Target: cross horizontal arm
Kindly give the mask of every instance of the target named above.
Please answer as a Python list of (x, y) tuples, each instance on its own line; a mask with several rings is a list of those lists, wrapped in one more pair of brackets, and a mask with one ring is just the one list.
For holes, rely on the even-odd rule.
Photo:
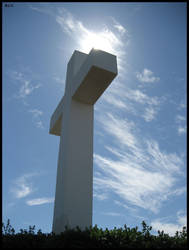
[(64, 106), (65, 98), (65, 96), (63, 96), (63, 97), (59, 103), (56, 109), (51, 117), (50, 125), (50, 129), (49, 133), (52, 134), (59, 136), (60, 136), (61, 126), (62, 115)]
[(116, 56), (106, 52), (99, 50), (92, 49), (83, 64), (81, 65), (80, 69), (75, 76), (73, 82), (71, 94), (74, 100), (80, 101), (87, 104), (94, 104), (102, 94), (116, 76), (117, 74), (117, 65)]

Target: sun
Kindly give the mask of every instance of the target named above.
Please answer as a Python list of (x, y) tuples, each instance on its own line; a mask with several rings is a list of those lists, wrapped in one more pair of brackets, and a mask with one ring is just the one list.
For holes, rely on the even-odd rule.
[(81, 50), (87, 53), (92, 49), (92, 48), (101, 50), (109, 52), (112, 52), (113, 49), (110, 41), (106, 35), (106, 34), (102, 32), (100, 33), (88, 32), (86, 35), (81, 38), (80, 42)]

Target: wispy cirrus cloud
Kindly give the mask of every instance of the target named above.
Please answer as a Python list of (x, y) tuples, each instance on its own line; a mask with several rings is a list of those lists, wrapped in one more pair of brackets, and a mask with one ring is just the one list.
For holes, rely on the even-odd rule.
[(64, 86), (65, 82), (65, 80), (64, 79), (59, 77), (60, 76), (54, 75), (53, 77), (53, 81), (54, 80), (58, 83)]
[(186, 117), (182, 115), (176, 115), (175, 119), (177, 126), (177, 131), (179, 135), (187, 134), (186, 133)]
[(108, 197), (108, 195), (103, 193), (102, 195), (102, 193), (97, 191), (97, 190), (94, 189), (93, 192), (93, 198), (95, 198), (99, 200), (106, 200)]
[(186, 134), (186, 126), (182, 127), (184, 126), (178, 126), (178, 133), (179, 135)]
[(158, 77), (153, 75), (155, 74), (150, 70), (146, 68), (143, 68), (145, 69), (141, 72), (143, 73), (137, 72), (136, 71), (136, 76), (139, 81), (143, 83), (152, 83), (157, 82), (161, 79)]
[(119, 35), (128, 35), (126, 36), (130, 37), (128, 30), (113, 17), (111, 17), (111, 22), (112, 20), (113, 24), (112, 26), (121, 34)]
[(48, 2), (47, 4), (45, 3), (38, 3), (37, 5), (29, 4), (29, 8), (35, 11), (46, 14), (54, 16), (54, 9), (53, 7), (48, 5)]
[(185, 212), (184, 212), (181, 210), (180, 209), (177, 213), (176, 218), (176, 223), (170, 223), (167, 218), (160, 218), (153, 221), (151, 223), (152, 228), (156, 231), (161, 230), (159, 231), (163, 231), (171, 236), (174, 236), (176, 232), (176, 231), (181, 232), (182, 232), (182, 228), (187, 225), (187, 218)]
[(145, 108), (145, 113), (144, 111), (143, 118), (144, 118), (146, 122), (148, 122), (154, 119), (157, 113), (157, 110), (153, 107), (149, 107)]
[[(98, 154), (94, 154), (94, 162), (103, 173), (102, 175), (96, 175), (94, 178), (95, 189), (102, 193), (115, 192), (125, 203), (129, 207), (135, 206), (150, 210), (155, 213), (158, 212), (163, 202), (173, 195), (173, 190), (179, 178), (182, 174), (183, 160), (175, 153), (171, 153), (163, 152), (156, 141), (151, 139), (142, 138), (137, 135), (135, 124), (125, 119), (121, 119), (109, 113), (104, 117), (99, 119), (100, 122), (104, 131), (107, 135), (111, 136), (116, 146), (116, 148), (112, 145), (105, 148), (113, 155), (110, 157), (105, 157)], [(181, 195), (184, 191), (182, 192), (176, 194)], [(184, 188), (181, 186), (180, 190)]]
[(114, 26), (122, 35), (125, 34), (127, 32), (126, 28), (124, 28), (121, 24), (116, 21), (115, 22)]
[(185, 101), (183, 100), (179, 102), (181, 103), (178, 105), (178, 109), (181, 110), (185, 109), (186, 107), (186, 99)]
[(161, 105), (162, 105), (164, 101), (164, 97), (158, 98), (160, 97), (154, 96), (149, 96), (141, 90), (137, 89), (131, 89), (124, 85), (120, 84), (118, 85), (120, 86), (112, 88), (110, 91), (105, 92), (102, 97), (103, 100), (109, 104), (110, 104), (121, 110), (124, 110), (125, 112), (132, 113), (133, 115), (142, 117), (146, 122), (149, 122), (155, 119), (157, 115)]
[(35, 90), (33, 89), (38, 89), (41, 85), (39, 84), (35, 85), (35, 86), (31, 84), (31, 81), (25, 79), (22, 84), (22, 85), (19, 90), (19, 92), (17, 96), (19, 98), (25, 98), (29, 95)]
[(26, 204), (30, 206), (42, 205), (45, 204), (52, 203), (54, 202), (54, 198), (50, 197), (51, 198), (47, 197), (41, 197), (43, 198), (39, 198), (31, 199), (26, 201)]
[(22, 198), (27, 196), (32, 193), (36, 190), (33, 186), (31, 179), (32, 177), (36, 176), (36, 173), (31, 173), (29, 174), (25, 174), (19, 177), (13, 181), (11, 186), (10, 191), (15, 197), (16, 198)]
[(18, 90), (17, 91), (14, 95), (15, 98), (22, 99), (25, 105), (26, 103), (27, 105), (26, 98), (30, 95), (31, 95), (34, 90), (39, 88), (43, 85), (40, 83), (34, 83), (32, 82), (37, 80), (34, 78), (33, 80), (33, 72), (32, 74), (31, 70), (25, 70), (21, 69), (23, 70), (10, 70), (8, 74), (10, 78), (11, 78), (14, 83), (19, 84)]
[(44, 127), (43, 123), (41, 119), (41, 117), (43, 114), (43, 112), (41, 110), (37, 109), (32, 109), (28, 111), (31, 113), (32, 113), (33, 119), (33, 121), (36, 127), (42, 129), (44, 129)]
[[(11, 79), (18, 87), (17, 92), (12, 96), (15, 98), (22, 100), (24, 105), (29, 106), (28, 102), (27, 101), (28, 97), (33, 93), (33, 91), (41, 87), (42, 85), (41, 83), (37, 83), (39, 78), (39, 76), (37, 75), (28, 67), (21, 65), (19, 70), (10, 70), (9, 69), (8, 74)], [(29, 109), (28, 112), (32, 114), (32, 119), (34, 123), (37, 128), (44, 129), (44, 127), (41, 117), (43, 114), (44, 113), (40, 110), (36, 109)]]
[(44, 125), (42, 121), (37, 121), (35, 124), (37, 128), (44, 129)]
[(177, 107), (177, 109), (179, 112), (180, 113), (175, 116), (175, 121), (178, 135), (180, 136), (181, 135), (185, 135), (187, 131), (186, 116), (186, 99), (182, 99), (184, 100), (181, 100)]
[(34, 118), (37, 118), (43, 114), (44, 113), (40, 110), (36, 109), (33, 109), (28, 111), (31, 112)]

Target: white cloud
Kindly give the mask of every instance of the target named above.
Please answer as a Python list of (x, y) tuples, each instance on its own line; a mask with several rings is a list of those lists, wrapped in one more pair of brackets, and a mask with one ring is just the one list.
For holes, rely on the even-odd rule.
[(126, 30), (123, 26), (119, 24), (115, 24), (114, 27), (122, 34), (123, 34), (127, 31)]
[(23, 67), (23, 71), (12, 70), (9, 71), (9, 75), (13, 81), (20, 84), (21, 85), (18, 90), (17, 93), (15, 93), (14, 97), (16, 98), (23, 99), (23, 100), (31, 94), (34, 90), (39, 88), (40, 86), (41, 88), (41, 84), (32, 84), (33, 78), (35, 79), (35, 77), (37, 76), (33, 77), (34, 75), (31, 71), (31, 70), (26, 67)]
[(157, 112), (155, 109), (156, 108), (151, 107), (147, 107), (146, 109), (145, 107), (145, 114), (144, 112), (143, 116), (146, 122), (147, 121), (148, 122), (154, 119)]
[(19, 72), (15, 70), (9, 70), (8, 74), (13, 80), (18, 81), (24, 81), (24, 76), (22, 72)]
[(186, 134), (186, 128), (187, 130), (186, 123), (186, 117), (182, 115), (176, 115), (176, 116), (175, 120), (178, 125), (177, 127), (177, 131), (179, 135)]
[(37, 5), (30, 4), (29, 3), (29, 8), (30, 8), (35, 11), (46, 14), (51, 15), (53, 16), (54, 14), (54, 9), (51, 5), (50, 9), (48, 5), (49, 4), (45, 5), (44, 1), (43, 3), (39, 3), (37, 4), (38, 7), (35, 6)]
[(104, 94), (103, 96), (103, 100), (104, 100), (110, 104), (116, 107), (121, 109), (124, 108), (122, 109), (127, 109), (127, 106), (125, 102), (120, 99), (116, 98), (113, 94)]
[(42, 120), (40, 118), (43, 114), (43, 112), (41, 110), (37, 109), (28, 110), (30, 111), (28, 112), (32, 113), (33, 119), (33, 121), (34, 123), (37, 128), (44, 129), (44, 126)]
[(56, 18), (56, 22), (60, 25), (64, 32), (68, 33), (70, 36), (72, 33), (73, 32), (77, 29), (75, 29), (76, 27), (74, 24), (72, 17), (69, 14), (69, 16), (66, 20), (66, 18), (63, 17), (65, 16), (57, 16)]
[[(10, 70), (8, 73), (10, 77), (14, 82), (19, 83), (20, 86), (19, 89), (15, 95), (14, 93), (14, 97), (22, 100), (25, 105), (29, 105), (28, 104), (26, 101), (28, 96), (36, 89), (40, 88), (43, 85), (39, 84), (32, 84), (34, 83), (31, 83), (40, 77), (33, 72), (32, 72), (30, 68), (22, 65), (22, 70), (18, 71), (14, 70)], [(41, 110), (37, 109), (31, 109), (27, 111), (32, 114), (32, 118), (34, 123), (37, 128), (44, 129), (44, 126), (42, 121), (40, 118), (43, 114), (43, 112)]]
[(179, 135), (186, 134), (186, 125), (185, 127), (179, 126), (178, 127), (178, 133)]
[(39, 198), (31, 199), (26, 201), (26, 204), (30, 206), (40, 205), (49, 203), (53, 203), (54, 202), (54, 198), (50, 198), (44, 197), (43, 198)]
[(150, 70), (145, 68), (142, 73), (136, 72), (136, 76), (139, 81), (141, 82), (150, 83), (157, 82), (161, 79), (158, 77), (156, 77), (152, 74), (155, 74)]
[(54, 75), (53, 77), (53, 81), (54, 80), (58, 83), (62, 85), (63, 85), (64, 88), (65, 82), (64, 78), (62, 78), (56, 75)]
[(170, 196), (171, 195), (177, 196), (178, 194), (178, 196), (184, 194), (182, 193), (186, 193), (186, 187), (184, 186), (185, 187), (181, 187), (177, 188), (170, 192)]
[(176, 231), (181, 232), (183, 227), (187, 225), (187, 218), (185, 212), (184, 214), (182, 210), (179, 210), (177, 213), (177, 223), (169, 223), (165, 221), (163, 220), (165, 219), (157, 219), (153, 221), (152, 221), (151, 225), (154, 230), (156, 231), (161, 230), (159, 231), (163, 231), (171, 236), (174, 236), (176, 232)]
[(35, 124), (37, 128), (44, 129), (44, 126), (42, 121), (37, 121)]
[(177, 220), (180, 226), (181, 224), (182, 227), (187, 225), (187, 217), (183, 210), (179, 210), (177, 213)]
[(127, 93), (125, 93), (125, 96), (129, 99), (138, 103), (143, 104), (152, 105), (156, 105), (160, 104), (160, 102), (158, 98), (154, 96), (152, 97), (150, 97), (146, 94), (140, 90), (136, 89), (128, 89)]
[(13, 181), (12, 185), (11, 186), (10, 190), (14, 195), (17, 198), (22, 198), (27, 196), (33, 192), (34, 192), (35, 189), (34, 189), (32, 184), (30, 180), (31, 178), (37, 174), (33, 173), (31, 174), (25, 174)]
[(180, 110), (187, 108), (186, 107), (186, 101), (182, 100), (179, 105), (178, 108)]
[(111, 17), (112, 20), (114, 24), (113, 23), (114, 28), (116, 28), (117, 29), (120, 34), (121, 32), (121, 35), (125, 35), (123, 34), (128, 33), (125, 27), (124, 27), (113, 17)]
[(37, 118), (43, 114), (44, 113), (40, 110), (36, 109), (33, 109), (28, 111), (32, 113), (34, 118)]
[[(108, 113), (98, 120), (101, 124), (103, 129), (108, 136), (112, 136), (112, 143), (116, 145), (116, 149), (113, 145), (109, 146), (107, 144), (106, 148), (112, 155), (113, 159), (109, 157), (105, 157), (98, 154), (94, 154), (94, 162), (104, 174), (102, 175), (94, 175), (94, 183), (95, 189), (104, 194), (111, 192), (113, 192), (120, 196), (127, 206), (136, 206), (150, 210), (155, 213), (158, 212), (163, 202), (171, 195), (171, 191), (175, 188), (176, 181), (182, 173), (183, 160), (175, 153), (171, 153), (163, 152), (156, 141), (138, 137), (135, 123), (116, 117)], [(178, 190), (177, 195), (181, 195), (183, 192)]]
[(132, 132), (135, 127), (135, 124), (132, 122), (125, 119), (123, 120), (116, 119), (111, 113), (107, 113), (106, 119), (107, 119), (105, 123), (102, 119), (104, 118), (99, 118), (99, 121), (105, 125), (106, 132), (114, 136), (118, 143), (121, 141), (122, 145), (127, 146), (132, 149), (136, 149), (137, 139), (133, 134)]
[(176, 122), (179, 123), (186, 120), (185, 116), (179, 115), (177, 115), (176, 118)]
[(153, 140), (149, 141), (146, 141), (147, 147), (147, 151), (151, 158), (150, 160), (153, 167), (154, 168), (156, 168), (161, 171), (165, 171), (170, 174), (172, 175), (177, 174), (182, 175), (182, 173), (183, 173), (181, 168), (183, 165), (183, 161), (181, 157), (180, 157), (175, 153), (167, 153), (160, 150), (159, 146), (157, 141)]
[(128, 112), (138, 117), (142, 117), (146, 122), (149, 122), (155, 119), (157, 115), (161, 105), (162, 105), (165, 99), (164, 97), (150, 96), (138, 89), (132, 89), (119, 82), (115, 82), (113, 87), (107, 90), (103, 95), (101, 99), (107, 103), (112, 105), (119, 109), (119, 110), (123, 110), (124, 112)]
[(39, 84), (35, 85), (35, 86), (31, 84), (32, 83), (28, 80), (24, 80), (22, 84), (22, 85), (19, 90), (19, 94), (16, 96), (19, 98), (25, 98), (32, 93), (34, 89), (38, 89), (41, 85)]
[(178, 231), (182, 231), (182, 227), (180, 225), (172, 223), (163, 223), (157, 220), (155, 222), (154, 220), (151, 224), (151, 225), (153, 229), (159, 231), (157, 230), (163, 231), (171, 236), (174, 236), (177, 230)]
[(93, 197), (99, 200), (104, 200), (108, 198), (108, 195), (103, 193), (98, 193), (95, 191), (93, 191)]

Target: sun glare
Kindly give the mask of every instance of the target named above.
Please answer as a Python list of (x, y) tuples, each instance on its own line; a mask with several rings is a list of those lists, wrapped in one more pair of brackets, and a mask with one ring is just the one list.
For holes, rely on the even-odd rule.
[(97, 49), (103, 50), (108, 52), (112, 52), (113, 50), (112, 46), (109, 39), (105, 35), (107, 34), (103, 33), (93, 33), (91, 32), (87, 34), (81, 39), (80, 44), (82, 51), (88, 53), (92, 48)]

